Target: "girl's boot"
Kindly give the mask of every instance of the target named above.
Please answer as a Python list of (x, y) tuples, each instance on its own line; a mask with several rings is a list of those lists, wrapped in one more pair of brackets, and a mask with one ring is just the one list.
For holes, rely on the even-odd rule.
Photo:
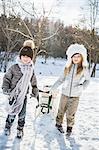
[(71, 135), (72, 131), (72, 127), (68, 127), (67, 125), (67, 129), (66, 133), (67, 131), (66, 135), (69, 136)]

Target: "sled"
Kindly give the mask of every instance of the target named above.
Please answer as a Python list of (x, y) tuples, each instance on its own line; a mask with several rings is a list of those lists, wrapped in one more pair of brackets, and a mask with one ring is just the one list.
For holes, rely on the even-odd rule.
[(51, 111), (54, 115), (55, 117), (58, 111), (58, 107), (59, 105), (60, 95), (59, 90), (53, 92), (52, 95), (49, 93), (50, 89), (51, 89), (52, 85), (47, 85), (43, 86), (42, 90), (39, 89), (39, 94), (38, 105), (35, 107), (40, 109), (38, 110), (44, 114), (46, 113), (47, 114)]
[(47, 113), (48, 114), (52, 108), (52, 96), (49, 92), (49, 91), (51, 87), (49, 86), (45, 86), (44, 85), (43, 90), (39, 90), (39, 103), (37, 107), (40, 107), (41, 108), (41, 112), (44, 114)]

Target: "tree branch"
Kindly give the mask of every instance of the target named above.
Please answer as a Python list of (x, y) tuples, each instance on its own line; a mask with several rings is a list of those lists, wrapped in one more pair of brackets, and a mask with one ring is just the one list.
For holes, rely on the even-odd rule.
[(24, 36), (25, 37), (29, 38), (29, 39), (33, 40), (34, 39), (30, 36), (25, 34), (20, 31), (13, 29), (4, 28), (7, 30), (15, 32), (20, 34)]
[[(26, 29), (33, 40), (33, 37), (28, 27), (25, 22), (25, 21), (20, 18), (20, 20), (24, 25)], [(16, 17), (17, 17), (17, 15), (14, 10), (13, 8), (13, 11)]]
[(48, 54), (47, 53), (46, 50), (41, 50), (36, 54), (38, 55), (43, 52), (44, 53)]
[(56, 35), (58, 31), (56, 32), (52, 35), (48, 37), (42, 39), (42, 41), (44, 41), (49, 39)]

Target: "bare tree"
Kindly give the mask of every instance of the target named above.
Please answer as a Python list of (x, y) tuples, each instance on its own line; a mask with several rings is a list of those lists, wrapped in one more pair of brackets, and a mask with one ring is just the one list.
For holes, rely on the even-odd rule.
[[(99, 53), (98, 52), (98, 47), (99, 43), (98, 45), (99, 42), (96, 30), (96, 24), (98, 20), (99, 10), (99, 1), (97, 0), (88, 0), (87, 7), (88, 5), (86, 12), (87, 10), (87, 16), (85, 13), (83, 18), (82, 21), (84, 25), (86, 21), (87, 23), (87, 27), (89, 27), (90, 31), (90, 40), (88, 44), (88, 48), (89, 52), (88, 50), (89, 54), (88, 52), (89, 56), (89, 67), (91, 70), (91, 76), (95, 75), (95, 71), (96, 65), (98, 58)], [(94, 65), (92, 67), (92, 63), (93, 61)], [(82, 7), (82, 9), (84, 13), (84, 9)], [(89, 17), (88, 15), (89, 13)]]
[[(95, 43), (99, 42), (96, 35), (96, 25), (98, 17), (99, 11), (99, 4), (98, 0), (89, 0), (90, 14), (90, 18), (91, 32), (91, 41), (92, 43), (90, 47), (90, 57), (89, 58), (90, 60), (89, 61), (91, 65), (92, 57), (93, 49), (95, 51), (96, 48), (97, 50), (97, 44)], [(94, 63), (91, 75), (92, 77), (94, 75), (95, 77), (95, 70), (98, 57), (99, 54), (98, 53), (93, 56), (95, 56), (94, 59)]]
[[(46, 49), (41, 49), (43, 44), (44, 44), (44, 42), (55, 36), (58, 32), (59, 28), (57, 28), (55, 32), (50, 34), (48, 31), (49, 31), (49, 29), (48, 16), (46, 16), (46, 12), (43, 6), (43, 11), (41, 15), (38, 15), (34, 6), (34, 3), (32, 3), (32, 13), (28, 12), (30, 11), (25, 10), (24, 5), (23, 7), (19, 1), (19, 4), (22, 10), (29, 15), (30, 15), (31, 19), (32, 17), (34, 21), (33, 25), (37, 28), (35, 28), (34, 36), (32, 33), (29, 27), (24, 20), (20, 18), (20, 22), (23, 26), (24, 25), (25, 28), (27, 32), (27, 34), (22, 31), (18, 29), (18, 30), (11, 28), (5, 28), (9, 31), (11, 31), (19, 33), (25, 37), (29, 39), (35, 40), (34, 41), (36, 44), (36, 48), (32, 51), (34, 52), (34, 56), (33, 60), (35, 64), (36, 58), (36, 56), (42, 52), (46, 53)], [(12, 7), (15, 16), (17, 16), (17, 15)], [(49, 16), (51, 12), (51, 9), (48, 14)], [(36, 22), (35, 24), (35, 20), (37, 20)]]
[(5, 49), (4, 47), (5, 52), (4, 61), (4, 71), (6, 71), (7, 64), (9, 60), (10, 54), (19, 43), (22, 37), (18, 34), (20, 33), (15, 33), (11, 31), (9, 33), (8, 28), (12, 28), (13, 27), (18, 28), (19, 24), (18, 26), (19, 22), (17, 21), (20, 19), (16, 18), (14, 17), (16, 16), (12, 16), (10, 13), (10, 11), (7, 12), (9, 12), (7, 15), (6, 8), (7, 10), (10, 8), (7, 8), (6, 3), (6, 1), (4, 0), (2, 0), (2, 5), (3, 13), (0, 18), (0, 25), (1, 31), (2, 31), (5, 38), (5, 44), (4, 42), (5, 46)]

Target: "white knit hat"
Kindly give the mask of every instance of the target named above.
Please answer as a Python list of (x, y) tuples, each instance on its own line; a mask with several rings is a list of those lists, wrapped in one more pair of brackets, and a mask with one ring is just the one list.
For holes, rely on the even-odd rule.
[(83, 61), (82, 65), (85, 67), (89, 66), (88, 65), (87, 58), (87, 50), (84, 46), (84, 45), (81, 44), (81, 45), (77, 43), (73, 44), (71, 44), (68, 48), (66, 52), (67, 58), (66, 67), (69, 67), (71, 64), (72, 59), (71, 58), (74, 54), (78, 53), (82, 55), (83, 59)]
[(32, 40), (27, 40), (23, 43), (23, 47), (26, 47), (27, 46), (31, 48), (32, 49), (36, 48), (35, 47), (34, 41)]

